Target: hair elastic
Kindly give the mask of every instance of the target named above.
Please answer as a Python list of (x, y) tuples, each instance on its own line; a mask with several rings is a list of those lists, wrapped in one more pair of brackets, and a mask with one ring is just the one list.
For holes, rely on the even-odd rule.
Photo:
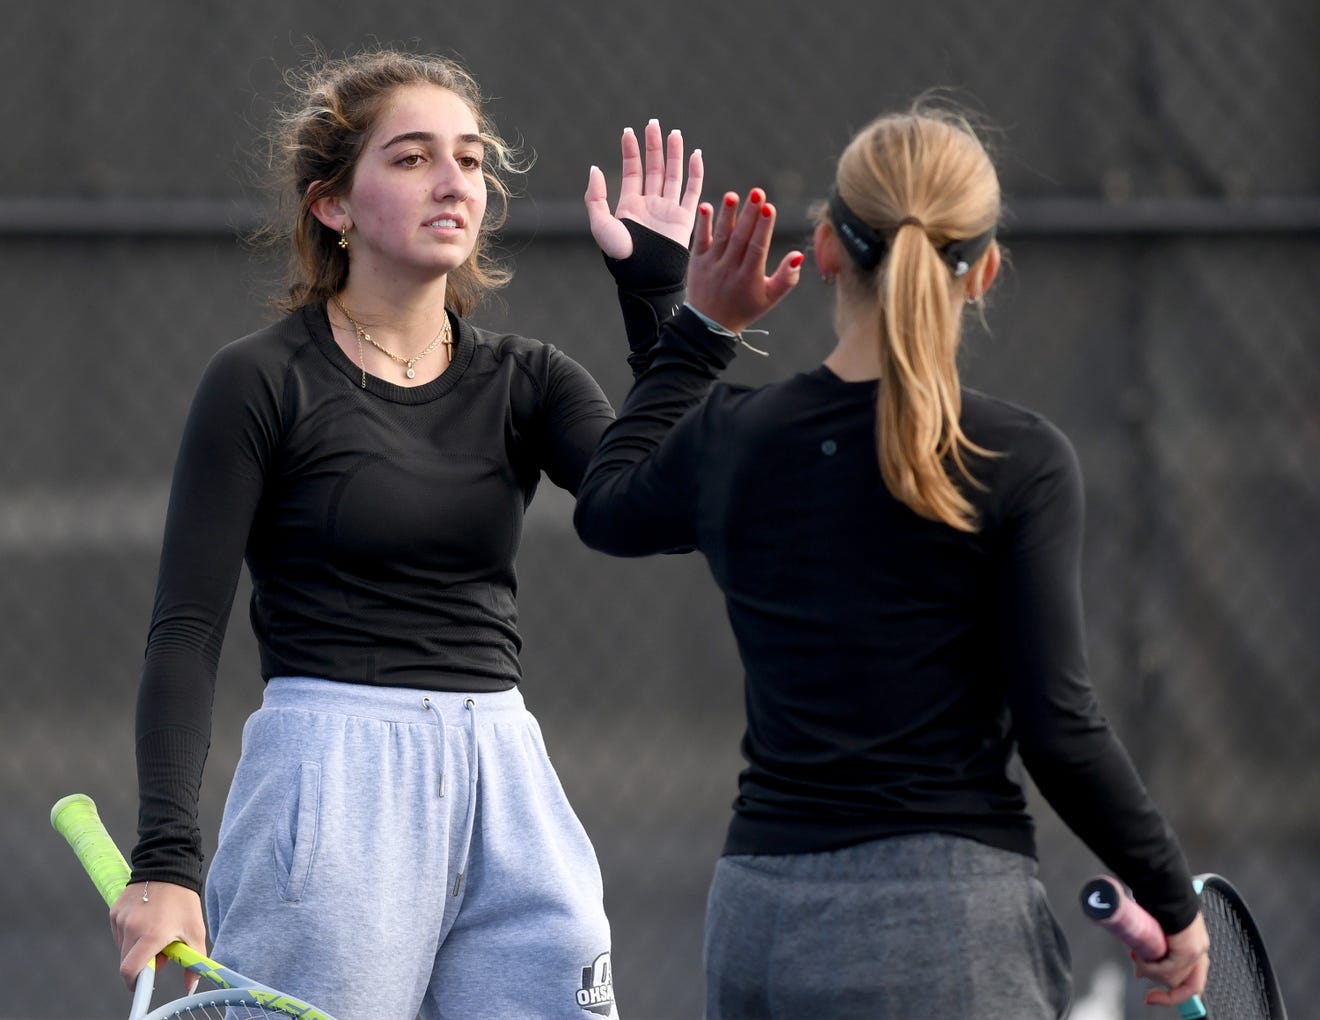
[[(828, 206), (831, 219), (849, 254), (862, 270), (874, 270), (883, 259), (889, 246), (884, 236), (860, 219), (846, 204), (836, 190), (831, 195)], [(971, 238), (954, 240), (938, 249), (939, 256), (950, 268), (955, 276), (964, 276), (995, 239), (996, 229), (992, 227), (988, 231)], [(925, 228), (921, 220), (913, 216), (905, 216), (894, 229), (910, 224)]]

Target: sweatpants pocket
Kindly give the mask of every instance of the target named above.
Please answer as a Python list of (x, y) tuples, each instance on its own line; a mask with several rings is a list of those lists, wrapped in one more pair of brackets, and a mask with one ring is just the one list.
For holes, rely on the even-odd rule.
[(1071, 950), (1065, 934), (1047, 900), (1043, 886), (1033, 880), (1038, 937), (1034, 944), (1034, 960), (1042, 989), (1056, 1011), (1055, 1017), (1066, 1017), (1072, 1000), (1073, 986), (1071, 970)]
[(297, 780), (287, 794), (278, 823), (274, 847), (276, 885), (282, 899), (287, 902), (297, 902), (302, 899), (312, 867), (319, 829), (321, 770), (319, 762), (305, 761), (300, 764)]

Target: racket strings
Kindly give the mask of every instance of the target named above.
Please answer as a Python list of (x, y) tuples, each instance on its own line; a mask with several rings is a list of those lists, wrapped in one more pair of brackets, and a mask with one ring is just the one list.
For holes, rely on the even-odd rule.
[(272, 1011), (248, 1005), (234, 1005), (206, 1004), (193, 1006), (184, 1005), (170, 1011), (162, 1013), (158, 1011), (150, 1015), (155, 1020), (221, 1020), (265, 1020), (265, 1018), (279, 1018), (279, 1020), (288, 1020), (290, 1014)]
[(314, 1009), (309, 1013), (304, 1012), (300, 1004), (291, 1003), (286, 1010), (271, 1009), (256, 1002), (249, 996), (233, 990), (212, 990), (164, 1004), (147, 1014), (142, 1020), (269, 1020), (288, 1020), (292, 1016), (311, 1016), (332, 1020), (328, 1015)]
[(1225, 1020), (1268, 1020), (1275, 1015), (1270, 992), (1270, 981), (1259, 957), (1252, 923), (1242, 917), (1234, 904), (1210, 885), (1202, 890), (1201, 905), (1211, 944), (1211, 963), (1204, 998), (1211, 1016)]

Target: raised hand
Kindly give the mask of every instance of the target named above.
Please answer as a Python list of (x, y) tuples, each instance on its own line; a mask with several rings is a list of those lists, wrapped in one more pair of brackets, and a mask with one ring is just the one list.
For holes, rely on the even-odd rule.
[(772, 276), (765, 275), (776, 215), (776, 211), (759, 188), (753, 188), (740, 214), (738, 210), (739, 198), (734, 192), (726, 193), (717, 212), (707, 203), (700, 204), (694, 248), (688, 275), (688, 304), (733, 333), (740, 333), (785, 297), (798, 283), (804, 255), (798, 250), (785, 254)]
[(633, 253), (632, 238), (621, 220), (630, 219), (686, 247), (690, 244), (704, 173), (700, 149), (694, 150), (687, 162), (687, 180), (684, 188), (684, 145), (681, 133), (675, 129), (663, 140), (659, 122), (653, 119), (645, 127), (645, 162), (632, 128), (625, 129), (622, 138), (622, 180), (619, 200), (613, 213), (609, 210), (607, 185), (602, 171), (596, 165), (590, 168), (588, 186), (584, 197), (592, 235), (604, 253), (613, 259), (625, 259)]

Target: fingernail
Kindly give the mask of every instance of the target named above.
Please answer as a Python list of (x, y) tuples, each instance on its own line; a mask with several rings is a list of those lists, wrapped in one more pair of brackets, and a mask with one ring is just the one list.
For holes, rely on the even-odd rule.
[(697, 148), (692, 151), (692, 156), (701, 156), (703, 151), (699, 148)]
[(738, 201), (737, 197), (732, 194), (727, 194), (724, 198), (724, 205), (731, 208), (737, 205)]
[(652, 118), (648, 121), (648, 125), (658, 125), (659, 123), (658, 118)]
[(634, 130), (629, 126), (624, 128), (624, 134), (634, 134)]
[(711, 206), (706, 203), (701, 203), (699, 206), (699, 213), (704, 216), (710, 216), (713, 211)]
[(804, 257), (801, 253), (791, 258), (789, 263), (790, 267), (795, 269), (800, 267), (804, 261)]
[(753, 188), (749, 194), (749, 201), (753, 204), (760, 204), (764, 199), (764, 192), (758, 188)]
[(768, 203), (761, 208), (761, 215), (764, 217), (770, 217), (773, 213), (773, 206)]

